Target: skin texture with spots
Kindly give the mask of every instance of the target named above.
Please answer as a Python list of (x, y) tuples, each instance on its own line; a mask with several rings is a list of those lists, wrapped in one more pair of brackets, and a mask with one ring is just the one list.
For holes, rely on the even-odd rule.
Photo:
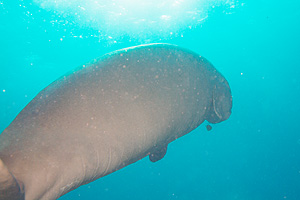
[(163, 158), (167, 151), (167, 145), (176, 139), (190, 132), (206, 120), (212, 123), (218, 123), (229, 118), (231, 113), (232, 101), (230, 88), (224, 77), (204, 58), (188, 50), (170, 44), (150, 44), (124, 49), (107, 54), (92, 62), (80, 67), (55, 81), (39, 93), (19, 114), (0, 136), (0, 200), (17, 200), (21, 199), (32, 200), (47, 200), (56, 199), (68, 192), (137, 161), (148, 155), (151, 161), (155, 162)]

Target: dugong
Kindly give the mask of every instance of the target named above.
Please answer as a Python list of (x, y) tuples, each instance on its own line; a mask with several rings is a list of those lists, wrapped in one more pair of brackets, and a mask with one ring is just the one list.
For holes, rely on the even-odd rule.
[(201, 56), (184, 48), (168, 44), (149, 44), (119, 50), (105, 55), (68, 73), (52, 83), (44, 89), (22, 110), (8, 127), (0, 134), (0, 200), (47, 200), (56, 199), (82, 185), (93, 181), (148, 156), (153, 163), (162, 159), (166, 153), (168, 144), (193, 130), (206, 120), (211, 123), (218, 123), (229, 118), (232, 106), (232, 100), (231, 91), (228, 83), (222, 75), (215, 69), (211, 63)]

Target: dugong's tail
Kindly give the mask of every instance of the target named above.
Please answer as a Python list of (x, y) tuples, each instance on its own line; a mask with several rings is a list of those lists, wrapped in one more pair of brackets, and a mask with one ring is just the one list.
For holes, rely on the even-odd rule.
[(25, 198), (25, 196), (23, 186), (20, 185), (15, 178), (9, 171), (0, 158), (0, 200), (24, 200)]

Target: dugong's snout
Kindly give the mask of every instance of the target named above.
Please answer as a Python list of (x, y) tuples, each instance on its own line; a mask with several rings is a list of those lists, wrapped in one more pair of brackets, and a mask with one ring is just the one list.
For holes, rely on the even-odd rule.
[(206, 116), (206, 120), (211, 123), (218, 123), (223, 121), (229, 118), (231, 114), (232, 104), (232, 97), (230, 88), (228, 83), (225, 78), (221, 77), (219, 77), (215, 84), (213, 88), (211, 104), (207, 111)]

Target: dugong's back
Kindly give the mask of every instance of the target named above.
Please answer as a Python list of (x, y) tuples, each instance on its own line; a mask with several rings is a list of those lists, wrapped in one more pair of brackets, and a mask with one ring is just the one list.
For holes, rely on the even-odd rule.
[[(125, 49), (108, 54), (93, 62), (83, 66), (55, 81), (37, 95), (22, 111), (5, 131), (0, 136), (0, 171), (3, 175), (0, 179), (0, 199), (8, 199), (13, 197), (20, 199), (25, 190), (25, 199), (55, 199), (73, 189), (119, 169), (148, 155), (152, 152), (156, 152), (172, 141), (186, 134), (201, 124), (205, 119), (215, 123), (225, 120), (229, 117), (231, 110), (231, 94), (227, 81), (209, 62), (199, 55), (173, 45), (161, 44), (154, 44)], [(4, 188), (13, 194), (3, 194)], [(4, 183), (12, 188), (8, 190)]]

